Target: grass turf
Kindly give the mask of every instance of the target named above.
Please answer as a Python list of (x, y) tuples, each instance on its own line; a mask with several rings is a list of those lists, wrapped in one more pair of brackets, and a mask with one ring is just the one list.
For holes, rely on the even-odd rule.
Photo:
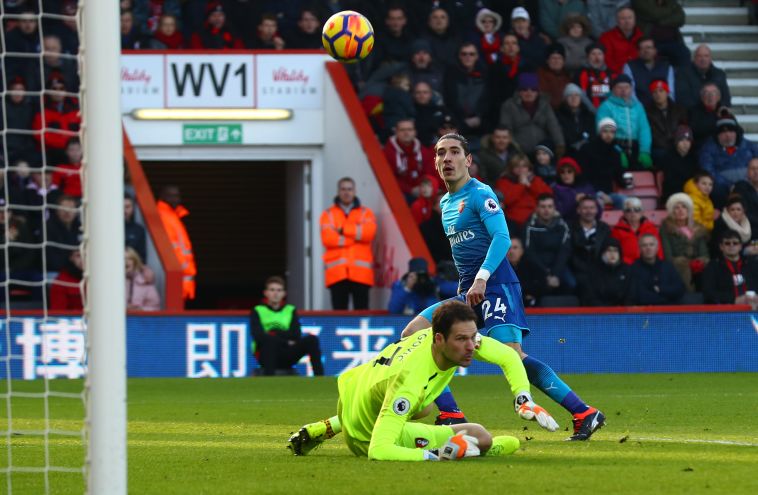
[[(129, 380), (129, 492), (136, 494), (217, 494), (254, 493), (320, 494), (393, 492), (500, 493), (504, 491), (534, 493), (703, 493), (758, 494), (758, 379), (755, 374), (683, 374), (675, 375), (582, 375), (565, 377), (582, 397), (601, 408), (608, 417), (608, 425), (587, 443), (564, 443), (569, 431), (550, 433), (515, 417), (501, 376), (457, 377), (451, 386), (469, 419), (483, 424), (494, 433), (519, 436), (523, 448), (508, 457), (470, 459), (455, 463), (381, 463), (353, 457), (338, 436), (307, 457), (293, 457), (284, 446), (289, 433), (305, 423), (334, 414), (336, 403), (335, 378), (257, 378), (224, 380), (138, 379)], [(27, 432), (44, 428), (42, 399), (14, 397), (12, 407), (13, 430), (21, 430), (6, 441), (15, 465), (44, 466), (42, 439)], [(79, 467), (84, 455), (81, 438), (51, 435), (48, 455), (52, 464)], [(82, 406), (78, 400), (50, 398), (50, 428), (74, 430), (81, 428)], [(83, 493), (83, 476), (76, 473), (49, 473), (50, 494)], [(44, 493), (44, 476), (37, 473), (12, 473), (12, 493)], [(570, 416), (539, 392), (534, 399), (551, 411), (562, 426), (570, 429)], [(53, 381), (49, 388), (59, 391), (81, 391), (81, 381)], [(42, 382), (13, 382), (14, 391), (39, 391)], [(8, 425), (7, 403), (0, 404), (0, 424)], [(8, 491), (7, 475), (0, 476), (0, 494)], [(0, 468), (8, 467), (8, 455), (0, 455)]]

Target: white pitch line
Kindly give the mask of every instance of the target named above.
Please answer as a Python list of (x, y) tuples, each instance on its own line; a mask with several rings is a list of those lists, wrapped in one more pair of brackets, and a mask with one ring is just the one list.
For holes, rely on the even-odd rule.
[(732, 445), (739, 446), (758, 447), (758, 443), (744, 442), (739, 441), (719, 440), (695, 439), (679, 439), (663, 437), (640, 437), (630, 436), (630, 440), (656, 441), (678, 443), (696, 443), (709, 444)]

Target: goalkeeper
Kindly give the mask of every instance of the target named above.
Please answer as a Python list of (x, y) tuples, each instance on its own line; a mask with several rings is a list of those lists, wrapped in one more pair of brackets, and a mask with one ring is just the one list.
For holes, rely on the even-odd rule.
[(376, 359), (343, 373), (338, 380), (339, 399), (337, 416), (304, 426), (290, 438), (288, 446), (295, 455), (305, 455), (324, 441), (343, 430), (348, 448), (356, 455), (378, 460), (404, 460), (411, 461), (453, 459), (483, 455), (502, 455), (511, 453), (519, 447), (517, 438), (504, 436), (494, 438), (479, 424), (431, 425), (409, 421), (422, 417), (431, 412), (434, 400), (448, 385), (458, 366), (469, 366), (474, 358), (498, 365), (503, 369), (516, 399), (516, 410), (522, 418), (537, 420), (542, 427), (554, 432), (559, 426), (546, 411), (532, 402), (529, 392), (529, 383), (518, 353), (507, 346), (477, 333), (477, 317), (472, 308), (463, 302), (452, 301), (443, 304), (433, 313), (432, 328), (421, 331), (390, 345), (381, 351)]

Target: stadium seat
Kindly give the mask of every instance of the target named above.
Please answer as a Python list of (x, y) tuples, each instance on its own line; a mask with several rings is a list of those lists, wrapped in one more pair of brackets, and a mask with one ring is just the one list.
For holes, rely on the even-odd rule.
[(659, 197), (663, 197), (663, 183), (665, 178), (664, 173), (661, 169), (661, 171), (657, 171), (655, 174), (655, 179)]
[(632, 172), (633, 177), (633, 183), (635, 189), (640, 188), (647, 188), (645, 187), (657, 188), (656, 180), (655, 176), (653, 172), (647, 171), (636, 171)]
[(541, 298), (538, 305), (540, 307), (575, 307), (579, 306), (579, 301), (578, 297), (571, 295), (548, 295)]
[(659, 227), (664, 219), (666, 218), (668, 214), (667, 210), (660, 210), (652, 209), (644, 211), (644, 216), (654, 224)]
[(643, 210), (655, 210), (658, 206), (658, 196), (643, 196), (637, 195), (641, 202)]
[(611, 226), (617, 224), (619, 220), (623, 215), (623, 210), (606, 210), (602, 212), (601, 220)]

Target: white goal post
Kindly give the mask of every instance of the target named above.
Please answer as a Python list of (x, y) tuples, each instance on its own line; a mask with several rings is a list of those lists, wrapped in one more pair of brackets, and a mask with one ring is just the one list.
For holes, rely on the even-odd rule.
[(123, 495), (127, 493), (126, 402), (126, 333), (124, 271), (123, 154), (120, 94), (120, 28), (119, 2), (115, 0), (79, 0), (81, 20), (82, 103), (85, 185), (87, 198), (85, 236), (87, 286), (85, 312), (88, 335), (87, 409), (88, 449), (88, 494)]

